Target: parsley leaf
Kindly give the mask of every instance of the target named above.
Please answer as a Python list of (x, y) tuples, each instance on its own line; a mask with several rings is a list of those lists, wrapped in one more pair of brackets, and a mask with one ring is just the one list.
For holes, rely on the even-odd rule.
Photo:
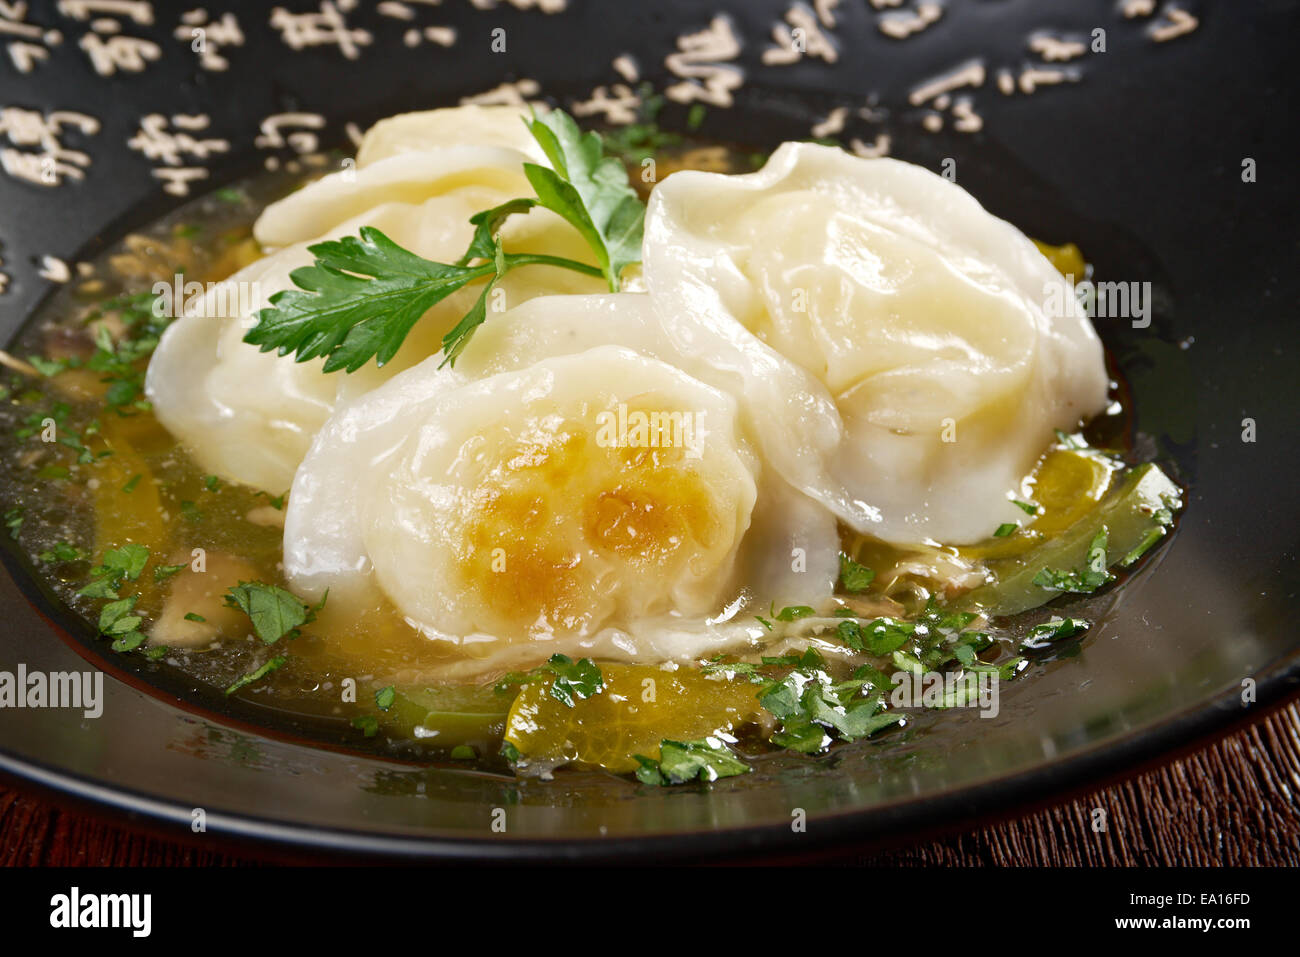
[(1166, 498), (1162, 500), (1162, 507), (1152, 513), (1153, 526), (1135, 546), (1121, 558), (1120, 564), (1125, 567), (1131, 566), (1162, 538), (1167, 534), (1168, 528), (1173, 522), (1173, 511), (1178, 507), (1178, 503)]
[(374, 227), (362, 227), (358, 237), (349, 236), (313, 245), (307, 249), (317, 258), (315, 264), (294, 270), (289, 277), (299, 289), (279, 291), (270, 298), (271, 306), (258, 312), (258, 324), (245, 335), (244, 341), (281, 355), (295, 353), (299, 362), (326, 355), (324, 371), (356, 371), (373, 357), (381, 366), (393, 358), (410, 330), (428, 309), (464, 286), (495, 271), (493, 264), (470, 267), (437, 263), (407, 251)]
[(83, 560), (88, 557), (83, 550), (66, 542), (59, 541), (55, 543), (48, 549), (37, 556), (41, 561), (47, 563), (59, 563)]
[(1091, 593), (1114, 578), (1108, 570), (1107, 548), (1108, 540), (1108, 529), (1103, 525), (1090, 543), (1084, 567), (1078, 570), (1068, 571), (1046, 568), (1041, 569), (1032, 580), (1033, 584), (1045, 589), (1065, 592), (1082, 593)]
[(170, 578), (186, 567), (187, 563), (182, 563), (175, 565), (155, 565), (153, 572), (153, 577), (154, 581), (160, 583)]
[[(294, 354), (298, 362), (324, 356), (323, 370), (354, 372), (373, 358), (381, 367), (395, 356), (412, 328), (432, 306), (478, 281), (485, 282), (469, 310), (443, 339), (444, 365), (454, 364), (475, 330), (487, 317), (487, 300), (495, 283), (511, 269), (529, 265), (551, 265), (605, 278), (616, 292), (621, 269), (640, 258), (644, 211), (619, 160), (605, 156), (599, 136), (581, 133), (573, 119), (559, 110), (525, 122), (556, 169), (524, 163), (525, 173), (538, 196), (513, 199), (470, 217), (475, 232), (465, 253), (454, 263), (433, 262), (405, 249), (374, 227), (362, 227), (358, 234), (309, 246), (316, 261), (289, 274), (296, 288), (277, 291), (243, 341), (282, 355)], [(558, 256), (506, 253), (497, 235), (505, 219), (543, 205), (569, 221), (588, 242), (598, 262), (597, 266)]]
[(915, 635), (916, 625), (889, 618), (880, 618), (864, 623), (853, 620), (846, 620), (838, 625), (836, 633), (838, 638), (852, 650), (865, 652), (873, 656), (881, 657), (886, 656), (901, 647)]
[(1031, 650), (1041, 650), (1056, 640), (1074, 637), (1083, 633), (1091, 626), (1087, 620), (1072, 618), (1054, 618), (1046, 622), (1033, 627), (1022, 641), (1022, 647)]
[(656, 786), (679, 784), (695, 780), (710, 782), (726, 777), (747, 773), (752, 769), (742, 761), (718, 738), (707, 738), (688, 741), (662, 740), (660, 747), (661, 756), (658, 762), (643, 755), (634, 755), (640, 766), (635, 774), (642, 783)]
[(775, 616), (776, 620), (783, 622), (791, 622), (802, 618), (811, 617), (816, 614), (815, 609), (809, 606), (788, 606), (783, 608)]
[(229, 695), (248, 685), (260, 680), (269, 674), (277, 670), (286, 663), (287, 658), (283, 656), (277, 656), (270, 659), (260, 667), (242, 676), (225, 689), (225, 694)]
[(528, 672), (511, 672), (498, 679), (494, 686), (495, 693), (505, 694), (517, 687), (548, 677), (554, 678), (548, 691), (552, 697), (569, 707), (575, 707), (575, 699), (585, 699), (600, 692), (604, 686), (603, 675), (598, 666), (588, 657), (575, 661), (562, 654), (555, 654), (544, 664)]
[(84, 597), (118, 599), (117, 589), (125, 581), (136, 581), (147, 564), (150, 553), (146, 546), (133, 543), (129, 543), (120, 547), (106, 550), (100, 564), (90, 571), (91, 581), (76, 593)]
[(865, 591), (875, 578), (875, 572), (871, 569), (858, 563), (846, 554), (840, 553), (840, 582), (846, 591), (854, 593)]
[(377, 734), (379, 727), (378, 719), (372, 715), (359, 715), (351, 719), (351, 726), (361, 731), (366, 738), (374, 737)]
[(286, 636), (295, 637), (299, 627), (314, 619), (314, 610), (293, 594), (282, 588), (257, 582), (241, 582), (226, 593), (226, 605), (243, 610), (251, 620), (255, 633), (265, 644), (273, 644)]
[(130, 613), (137, 601), (137, 595), (111, 602), (103, 607), (99, 619), (98, 626), (101, 634), (115, 637), (125, 635), (136, 630), (141, 623), (143, 619)]
[(759, 703), (781, 722), (781, 728), (769, 740), (779, 747), (810, 754), (824, 750), (832, 741), (827, 731), (833, 731), (843, 741), (853, 741), (870, 735), (900, 720), (900, 715), (883, 711), (882, 695), (863, 696), (863, 689), (868, 683), (882, 692), (889, 680), (872, 668), (848, 681), (834, 684), (828, 675), (809, 656), (805, 656), (796, 669), (778, 681), (771, 682), (759, 695)]
[(601, 137), (593, 132), (582, 132), (573, 118), (559, 109), (541, 116), (535, 115), (525, 123), (552, 165), (551, 169), (532, 163), (524, 163), (525, 174), (536, 192), (539, 204), (555, 212), (576, 228), (592, 248), (612, 291), (619, 292), (621, 272), (628, 265), (640, 261), (645, 209), (629, 183), (626, 169), (619, 160), (605, 153)]
[(554, 654), (544, 667), (555, 676), (550, 686), (549, 692), (552, 697), (569, 707), (575, 707), (575, 698), (585, 699), (600, 692), (604, 688), (603, 676), (600, 670), (590, 658), (583, 658), (575, 662), (561, 654)]

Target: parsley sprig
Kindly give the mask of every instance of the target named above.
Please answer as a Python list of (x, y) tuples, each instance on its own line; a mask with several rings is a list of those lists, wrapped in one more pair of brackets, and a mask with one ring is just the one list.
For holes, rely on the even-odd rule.
[[(394, 357), (412, 328), (430, 308), (460, 290), (482, 281), (479, 294), (464, 316), (443, 338), (443, 365), (453, 364), (486, 317), (488, 299), (496, 283), (512, 269), (533, 265), (558, 267), (605, 279), (613, 292), (619, 289), (622, 270), (639, 260), (645, 211), (619, 160), (606, 154), (599, 135), (582, 132), (573, 119), (559, 109), (542, 116), (534, 115), (524, 122), (552, 166), (524, 163), (524, 173), (537, 195), (512, 200), (476, 214), (469, 221), (476, 228), (465, 254), (452, 264), (428, 260), (398, 245), (377, 228), (363, 227), (357, 235), (309, 246), (315, 262), (290, 273), (296, 288), (277, 292), (243, 341), (304, 361), (324, 356), (324, 370), (354, 372), (373, 359), (381, 366)], [(507, 219), (537, 207), (547, 208), (569, 222), (589, 244), (597, 266), (560, 256), (506, 252), (498, 233)]]

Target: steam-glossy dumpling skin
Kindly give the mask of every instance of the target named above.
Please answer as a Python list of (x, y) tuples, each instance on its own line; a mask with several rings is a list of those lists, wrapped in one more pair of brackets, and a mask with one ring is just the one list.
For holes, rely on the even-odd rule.
[[(259, 234), (283, 247), (236, 274), (166, 331), (151, 361), (145, 387), (160, 421), (187, 446), (202, 467), (227, 479), (278, 494), (286, 490), (315, 433), (339, 403), (363, 393), (440, 349), (442, 336), (463, 316), (479, 293), (477, 289), (462, 290), (435, 306), (416, 326), (393, 361), (381, 368), (372, 363), (353, 375), (322, 373), (322, 359), (304, 363), (260, 351), (241, 340), (274, 293), (292, 287), (290, 272), (313, 261), (307, 247), (321, 239), (356, 234), (362, 226), (375, 226), (401, 245), (432, 260), (453, 261), (462, 255), (473, 233), (468, 218), (515, 195), (524, 154), (498, 147), (457, 146), (393, 156), (396, 161), (413, 163), (399, 189), (382, 161), (345, 177), (325, 177), (266, 210), (256, 227)], [(547, 252), (590, 262), (590, 252), (576, 232), (547, 210), (512, 218), (501, 233), (513, 252)], [(515, 270), (503, 279), (493, 303), (514, 304), (540, 294), (597, 291), (603, 283), (572, 271), (543, 266)], [(517, 110), (508, 116), (494, 114), (501, 123), (519, 123)]]
[(361, 168), (402, 153), (419, 152), (440, 146), (464, 144), (512, 149), (526, 155), (531, 162), (547, 164), (546, 157), (524, 124), (525, 112), (508, 105), (483, 106), (473, 104), (396, 115), (379, 121), (366, 132), (357, 150), (356, 165)]
[(1008, 500), (1058, 428), (1069, 430), (1104, 407), (1108, 383), (1099, 339), (1069, 294), (1064, 315), (1049, 316), (1043, 307), (1062, 280), (1024, 234), (988, 213), (962, 188), (917, 166), (887, 159), (867, 160), (814, 144), (784, 144), (761, 171), (741, 177), (688, 171), (671, 175), (652, 193), (646, 228), (645, 281), (674, 340), (687, 351), (718, 354), (719, 365), (736, 369), (748, 400), (770, 408), (780, 394), (789, 397), (765, 434), (767, 457), (790, 479), (860, 530), (897, 543), (931, 540), (954, 544), (981, 540), (1002, 522), (1024, 517)]
[(507, 106), (485, 107), (471, 105), (398, 115), (379, 122), (364, 135), (353, 166), (329, 175), (267, 207), (253, 229), (255, 238), (266, 247), (279, 247), (317, 237), (381, 202), (421, 202), (432, 196), (478, 187), (500, 192), (504, 198), (532, 195), (523, 170), (523, 162), (548, 163), (525, 126), (521, 110)]
[[(293, 485), (286, 523), (284, 565), (290, 585), (302, 596), (331, 595), (331, 605), (364, 605), (378, 591), (413, 625), (488, 670), (561, 652), (650, 660), (690, 657), (762, 636), (752, 614), (730, 618), (745, 599), (815, 602), (830, 594), (838, 564), (834, 516), (762, 469), (732, 396), (690, 375), (670, 348), (644, 295), (540, 297), (487, 323), (451, 371), (428, 360), (337, 412), (318, 436)], [(658, 431), (635, 432), (636, 412), (665, 416)], [(806, 560), (791, 561), (796, 547)]]

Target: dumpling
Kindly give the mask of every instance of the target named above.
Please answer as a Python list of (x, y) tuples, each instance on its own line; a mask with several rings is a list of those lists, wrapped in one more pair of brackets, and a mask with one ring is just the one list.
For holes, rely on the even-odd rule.
[(645, 295), (540, 297), (484, 324), (452, 371), (429, 359), (337, 412), (317, 437), (295, 480), (285, 520), (285, 575), (295, 592), (311, 599), (329, 590), (334, 607), (364, 606), (377, 591), (426, 636), (454, 648), (474, 669), (490, 670), (563, 652), (639, 660), (687, 658), (763, 637), (751, 603), (824, 602), (832, 590), (838, 566), (838, 540), (834, 516), (763, 468), (733, 396), (694, 377), (667, 340)]
[[(667, 177), (651, 194), (646, 227), (644, 279), (671, 336), (682, 350), (717, 355), (719, 366), (734, 370), (750, 405), (779, 411), (762, 435), (767, 457), (782, 474), (860, 531), (896, 543), (967, 543), (985, 538), (1000, 524), (1024, 517), (1009, 500), (1058, 429), (1070, 430), (1105, 407), (1108, 382), (1100, 341), (1071, 295), (1059, 296), (1061, 278), (1023, 233), (987, 212), (960, 187), (919, 167), (889, 159), (862, 159), (825, 146), (787, 143), (756, 173), (738, 176), (686, 171)], [(1046, 302), (1062, 301), (1061, 315), (1048, 315)]]
[(525, 162), (550, 165), (526, 127), (522, 112), (514, 107), (468, 105), (398, 115), (378, 122), (363, 136), (353, 167), (332, 173), (268, 206), (254, 226), (255, 239), (266, 247), (279, 247), (321, 236), (341, 223), (382, 202), (420, 202), (432, 196), (477, 187), (500, 192), (505, 199), (533, 194), (522, 169)]
[(532, 163), (547, 164), (545, 155), (525, 126), (525, 112), (516, 107), (505, 105), (468, 105), (399, 114), (379, 121), (365, 133), (357, 150), (356, 164), (359, 169), (401, 153), (418, 152), (441, 146), (468, 145), (508, 148), (525, 154)]
[[(352, 375), (322, 373), (323, 359), (302, 363), (259, 350), (241, 340), (273, 293), (292, 287), (290, 272), (313, 261), (307, 247), (320, 239), (356, 234), (362, 226), (376, 226), (399, 244), (427, 258), (450, 262), (462, 255), (472, 235), (469, 216), (520, 194), (522, 154), (497, 148), (454, 147), (392, 157), (395, 162), (417, 161), (404, 188), (395, 188), (383, 161), (355, 173), (350, 180), (327, 177), (266, 210), (256, 229), (264, 236), (286, 245), (219, 284), (166, 330), (149, 366), (145, 388), (160, 421), (185, 444), (203, 468), (226, 479), (278, 494), (288, 489), (295, 470), (315, 434), (338, 404), (363, 393), (441, 349), (441, 337), (463, 316), (479, 293), (477, 289), (462, 290), (437, 305), (417, 324), (394, 359), (381, 368), (372, 363)], [(501, 235), (512, 251), (549, 253), (591, 262), (591, 253), (577, 232), (548, 210), (535, 210), (507, 221)], [(513, 270), (499, 284), (493, 298), (493, 308), (503, 308), (542, 294), (592, 292), (604, 287), (598, 279), (543, 265)]]

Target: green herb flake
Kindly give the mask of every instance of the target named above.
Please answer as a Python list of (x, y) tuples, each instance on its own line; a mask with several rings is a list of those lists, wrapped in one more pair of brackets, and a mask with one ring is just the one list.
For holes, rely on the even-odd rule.
[(226, 604), (241, 609), (249, 618), (258, 637), (266, 644), (274, 644), (283, 638), (296, 636), (298, 628), (312, 620), (312, 611), (307, 604), (283, 588), (258, 582), (241, 582), (226, 593)]
[(361, 731), (366, 738), (370, 738), (375, 737), (379, 729), (379, 723), (377, 718), (372, 715), (360, 715), (352, 718), (350, 723), (353, 728)]
[(138, 630), (133, 630), (122, 635), (112, 642), (111, 647), (113, 651), (120, 653), (125, 653), (136, 649), (142, 645), (146, 640), (146, 636)]
[(775, 615), (776, 620), (783, 622), (791, 622), (800, 619), (815, 616), (816, 610), (809, 606), (787, 606)]
[(88, 558), (87, 553), (81, 549), (66, 542), (56, 542), (48, 549), (40, 553), (38, 557), (44, 563), (64, 563), (84, 560)]
[(840, 563), (840, 583), (845, 590), (851, 593), (858, 593), (866, 590), (874, 580), (876, 572), (857, 562), (845, 553), (841, 553), (839, 557)]
[(1029, 650), (1041, 650), (1057, 640), (1075, 637), (1087, 631), (1091, 624), (1087, 620), (1075, 618), (1053, 618), (1047, 622), (1034, 626), (1022, 641), (1022, 647)]
[(681, 742), (664, 739), (660, 747), (660, 759), (656, 761), (643, 755), (633, 755), (640, 765), (636, 773), (638, 780), (652, 786), (674, 785), (694, 781), (712, 782), (727, 777), (748, 773), (751, 769), (720, 740), (715, 737)]
[(174, 565), (159, 565), (154, 567), (153, 574), (154, 581), (160, 583), (167, 580), (188, 566), (185, 563)]
[(1069, 571), (1046, 568), (1040, 570), (1032, 580), (1033, 584), (1048, 590), (1086, 594), (1094, 591), (1111, 581), (1114, 577), (1108, 570), (1107, 550), (1108, 538), (1108, 529), (1103, 525), (1090, 543), (1083, 569)]
[(525, 174), (536, 192), (539, 204), (555, 212), (575, 227), (591, 247), (612, 291), (618, 292), (620, 275), (625, 267), (640, 261), (645, 208), (628, 182), (627, 171), (619, 160), (605, 153), (600, 136), (592, 132), (583, 132), (569, 115), (559, 109), (543, 115), (533, 115), (527, 126), (551, 163), (551, 168), (529, 163), (524, 164)]
[(39, 356), (33, 355), (28, 357), (28, 363), (45, 377), (52, 377), (57, 375), (69, 368), (69, 364), (67, 360), (49, 359)]
[(98, 627), (102, 635), (117, 637), (135, 631), (142, 622), (141, 617), (130, 614), (138, 599), (138, 595), (112, 601), (103, 607), (99, 616)]
[(283, 656), (277, 656), (270, 659), (260, 667), (242, 676), (227, 688), (224, 693), (229, 695), (243, 688), (260, 680), (283, 666), (289, 660)]
[(549, 690), (550, 696), (571, 708), (576, 704), (575, 699), (584, 699), (599, 693), (604, 687), (603, 676), (600, 670), (590, 658), (583, 658), (575, 662), (561, 653), (552, 656), (544, 667), (554, 675)]

